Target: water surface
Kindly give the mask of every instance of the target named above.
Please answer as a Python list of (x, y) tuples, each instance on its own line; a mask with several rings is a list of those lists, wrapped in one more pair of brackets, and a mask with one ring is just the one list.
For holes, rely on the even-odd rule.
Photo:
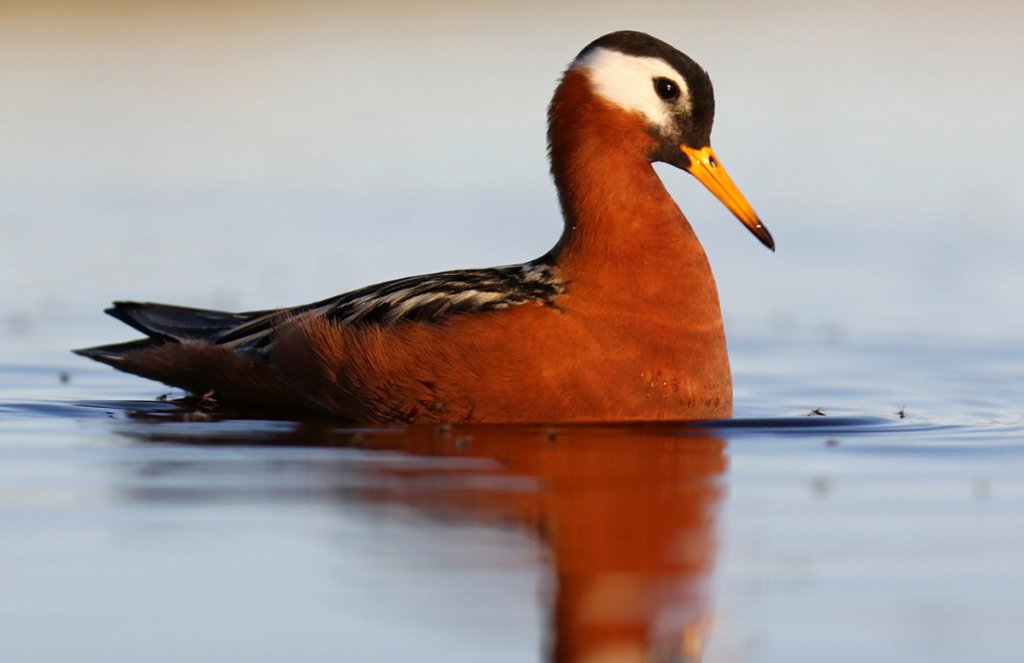
[[(162, 392), (144, 381), (62, 357), (50, 366), (5, 364), (0, 371), (0, 498), (3, 656), (6, 660), (244, 658), (251, 660), (595, 660), (791, 661), (795, 660), (1010, 661), (1020, 658), (1024, 539), (1024, 424), (1020, 412), (1022, 367), (1011, 346), (907, 349), (806, 340), (802, 343), (734, 342), (739, 418), (709, 425), (345, 428), (321, 420), (280, 420), (153, 399)], [(941, 356), (956, 379), (936, 384), (922, 367)], [(880, 385), (877, 366), (887, 366), (893, 378)], [(846, 368), (840, 377), (814, 357)]]

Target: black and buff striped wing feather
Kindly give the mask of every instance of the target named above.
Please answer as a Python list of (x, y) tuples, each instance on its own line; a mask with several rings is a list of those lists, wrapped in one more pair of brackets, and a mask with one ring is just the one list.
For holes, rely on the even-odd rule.
[(554, 305), (554, 299), (565, 290), (551, 262), (543, 259), (520, 265), (485, 269), (452, 271), (395, 280), (367, 287), (306, 305), (275, 310), (234, 313), (150, 303), (118, 302), (106, 312), (147, 335), (148, 339), (75, 351), (99, 360), (156, 343), (200, 339), (239, 350), (263, 350), (273, 343), (275, 329), (281, 321), (299, 315), (321, 317), (346, 325), (376, 324), (387, 325), (402, 321), (437, 321), (452, 315), (501, 309), (528, 302)]

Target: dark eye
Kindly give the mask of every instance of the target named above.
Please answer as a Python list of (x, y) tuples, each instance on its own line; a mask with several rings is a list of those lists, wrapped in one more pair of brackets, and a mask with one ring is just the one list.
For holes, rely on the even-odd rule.
[(665, 101), (674, 101), (679, 98), (680, 94), (679, 86), (672, 80), (664, 77), (660, 77), (653, 80), (654, 87), (656, 92), (661, 99)]

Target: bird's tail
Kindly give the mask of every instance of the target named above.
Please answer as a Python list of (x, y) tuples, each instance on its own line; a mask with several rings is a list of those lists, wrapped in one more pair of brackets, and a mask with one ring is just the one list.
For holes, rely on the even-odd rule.
[(147, 338), (126, 342), (73, 350), (77, 354), (111, 365), (117, 365), (120, 359), (127, 353), (167, 343), (179, 343), (186, 340), (204, 340), (216, 343), (222, 337), (250, 321), (267, 315), (264, 311), (237, 313), (151, 303), (127, 302), (115, 302), (113, 306), (104, 311), (110, 315), (146, 334)]

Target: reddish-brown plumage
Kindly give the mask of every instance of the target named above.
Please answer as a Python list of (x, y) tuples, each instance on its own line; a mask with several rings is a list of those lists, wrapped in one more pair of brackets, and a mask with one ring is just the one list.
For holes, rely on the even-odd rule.
[(353, 422), (568, 422), (722, 418), (732, 415), (731, 377), (716, 287), (706, 256), (691, 228), (650, 164), (656, 140), (644, 119), (593, 94), (586, 72), (571, 68), (562, 80), (550, 108), (549, 138), (553, 173), (565, 219), (565, 231), (550, 255), (565, 289), (548, 304), (530, 302), (496, 310), (462, 313), (428, 321), (402, 320), (386, 324), (345, 324), (312, 314), (301, 314), (281, 323), (265, 356), (205, 341), (170, 342), (124, 352), (114, 360), (96, 357), (120, 368), (201, 393), (213, 389), (221, 399), (310, 410)]

